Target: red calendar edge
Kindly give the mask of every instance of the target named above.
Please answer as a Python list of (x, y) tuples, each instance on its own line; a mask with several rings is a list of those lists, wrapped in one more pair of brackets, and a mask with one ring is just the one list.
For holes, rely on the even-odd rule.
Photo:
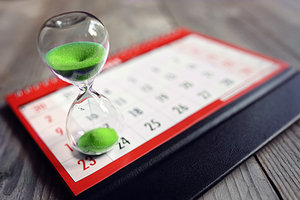
[(241, 96), (255, 88), (270, 79), (284, 70), (289, 67), (288, 63), (274, 59), (253, 51), (247, 50), (202, 34), (194, 32), (184, 28), (179, 28), (172, 32), (163, 36), (127, 49), (110, 57), (107, 62), (105, 69), (109, 68), (154, 49), (181, 38), (190, 34), (196, 34), (200, 36), (219, 43), (239, 50), (243, 52), (257, 56), (276, 63), (279, 67), (277, 70), (265, 77), (247, 87), (225, 101), (217, 100), (204, 108), (186, 118), (172, 127), (150, 140), (97, 171), (79, 181), (75, 182), (48, 148), (22, 114), (19, 107), (34, 100), (51, 93), (70, 84), (64, 82), (57, 78), (52, 78), (48, 80), (29, 87), (6, 96), (6, 99), (9, 105), (26, 128), (35, 141), (62, 177), (75, 196), (96, 184), (118, 171), (155, 148), (169, 140), (219, 109), (223, 107), (237, 99)]

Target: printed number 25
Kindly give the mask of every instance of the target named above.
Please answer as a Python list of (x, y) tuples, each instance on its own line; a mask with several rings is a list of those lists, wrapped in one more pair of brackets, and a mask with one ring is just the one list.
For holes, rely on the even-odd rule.
[(147, 122), (143, 125), (146, 127), (149, 127), (150, 129), (150, 131), (154, 131), (155, 130), (161, 126), (160, 122), (156, 121), (153, 119), (151, 120), (149, 121), (151, 122)]

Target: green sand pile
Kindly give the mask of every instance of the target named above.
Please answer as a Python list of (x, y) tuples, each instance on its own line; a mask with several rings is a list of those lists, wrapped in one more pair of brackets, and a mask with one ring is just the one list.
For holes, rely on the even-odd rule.
[(75, 42), (71, 43), (68, 43), (57, 47), (49, 51), (46, 55), (46, 61), (51, 68), (55, 71), (61, 75), (66, 77), (71, 75), (75, 71), (91, 73), (94, 73), (87, 76), (81, 77), (76, 77), (75, 79), (81, 80), (85, 78), (88, 78), (95, 73), (92, 69), (98, 64), (104, 60), (105, 54), (105, 48), (98, 43), (88, 42)]
[(118, 136), (115, 130), (111, 128), (97, 128), (87, 132), (80, 137), (78, 141), (78, 148), (84, 152), (89, 153), (87, 152), (95, 153), (99, 153), (109, 149), (111, 147), (117, 142), (118, 138)]

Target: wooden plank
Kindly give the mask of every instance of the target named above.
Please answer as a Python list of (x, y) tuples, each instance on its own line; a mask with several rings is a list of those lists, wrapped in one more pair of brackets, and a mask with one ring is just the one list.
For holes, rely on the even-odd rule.
[[(267, 0), (265, 1), (251, 1), (246, 5), (241, 2), (238, 3), (248, 20), (252, 22), (256, 27), (262, 31), (278, 44), (279, 47), (286, 50), (295, 57), (299, 59), (300, 57), (300, 39), (299, 35), (300, 29), (299, 14), (300, 2), (292, 0), (280, 1)], [(298, 61), (294, 66), (300, 69)]]
[(257, 153), (258, 158), (270, 178), (274, 184), (278, 189), (281, 195), (285, 199), (300, 199), (300, 142), (300, 120), (276, 139), (270, 144)]
[[(278, 44), (278, 40), (271, 35), (277, 30), (266, 32), (264, 29), (265, 25), (261, 26), (257, 26), (257, 21), (268, 23), (269, 17), (264, 21), (264, 16), (255, 20), (243, 9), (257, 2), (262, 2), (258, 0), (248, 1), (215, 1), (217, 0), (209, 1), (189, 1), (189, 3), (179, 0), (175, 1), (169, 1), (165, 1), (166, 6), (179, 26), (185, 26), (203, 33), (240, 46), (280, 59), (289, 61), (292, 65), (298, 65), (300, 60), (298, 56), (293, 53), (293, 51), (285, 46)], [(266, 5), (261, 10), (262, 13), (269, 9)], [(278, 15), (283, 15), (283, 13), (278, 13)], [(256, 8), (250, 9), (255, 10)]]
[[(9, 10), (7, 15), (6, 12), (2, 12), (2, 21), (7, 21), (12, 22), (1, 28), (2, 31), (9, 30), (4, 33), (3, 41), (1, 41), (4, 47), (8, 46), (9, 55), (4, 54), (4, 60), (0, 59), (0, 66), (4, 69), (0, 71), (1, 85), (6, 87), (1, 88), (0, 99), (0, 104), (2, 104), (4, 95), (17, 89), (21, 89), (27, 86), (50, 77), (52, 74), (42, 62), (38, 54), (36, 45), (37, 35), (42, 22), (48, 17), (47, 13), (53, 14), (58, 11), (67, 11), (70, 7), (66, 6), (62, 3), (54, 3), (52, 7), (48, 5), (52, 2), (45, 1), (37, 3), (31, 0), (32, 1), (26, 1), (25, 6), (21, 0), (18, 4), (8, 4)], [(4, 44), (6, 36), (12, 44), (12, 46)], [(11, 13), (15, 16), (11, 18)], [(22, 8), (22, 12), (20, 12), (20, 8)], [(9, 61), (5, 61), (7, 57)], [(9, 21), (12, 18), (14, 21)], [(35, 13), (34, 15), (30, 13)]]
[(137, 1), (133, 2), (123, 1), (107, 1), (106, 8), (102, 12), (97, 9), (84, 9), (100, 17), (104, 22), (110, 34), (111, 48), (111, 53), (114, 53), (123, 49), (139, 43), (146, 40), (150, 39), (167, 32), (171, 31), (173, 27), (170, 22), (169, 18), (160, 8), (160, 1)]
[[(7, 70), (8, 65), (10, 61), (14, 59), (14, 52), (20, 47), (19, 45), (25, 38), (29, 31), (31, 33), (31, 27), (34, 23), (33, 19), (37, 18), (42, 5), (41, 1), (37, 2), (29, 1), (12, 1), (14, 2), (6, 1), (0, 1), (0, 35), (3, 37), (0, 37), (0, 44), (2, 48), (0, 48), (1, 61), (0, 74), (0, 79), (3, 80), (8, 77), (3, 76), (5, 71)], [(21, 7), (24, 9), (15, 9)], [(23, 20), (27, 21), (25, 24)]]
[(244, 163), (236, 169), (226, 177), (219, 183), (214, 187), (202, 196), (199, 200), (208, 200), (206, 199), (214, 200), (218, 200), (229, 199), (233, 200), (244, 199), (268, 199), (273, 200), (278, 199), (278, 197), (270, 184), (267, 179), (264, 173), (257, 163), (254, 157), (251, 157)]
[[(0, 105), (4, 101), (3, 97), (6, 92), (14, 90), (18, 85), (10, 80), (18, 79), (21, 75), (9, 73), (11, 63), (16, 59), (21, 59), (16, 57), (16, 51), (19, 51), (23, 46), (19, 44), (23, 44), (28, 34), (31, 34), (31, 28), (35, 22), (34, 19), (38, 17), (41, 6), (41, 2), (25, 1), (10, 2), (4, 1), (6, 2), (1, 1), (0, 4), (0, 47), (1, 45), (0, 52), (1, 57), (0, 62), (0, 78), (1, 82), (0, 87)], [(15, 8), (19, 8), (22, 7), (22, 10)], [(27, 21), (25, 24), (23, 20)], [(24, 56), (20, 58), (25, 59)]]

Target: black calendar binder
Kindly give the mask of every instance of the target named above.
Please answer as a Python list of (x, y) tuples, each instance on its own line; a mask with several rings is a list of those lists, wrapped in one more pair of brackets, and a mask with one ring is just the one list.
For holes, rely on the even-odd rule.
[(78, 196), (81, 199), (177, 199), (193, 199), (201, 195), (234, 169), (236, 167), (298, 119), (300, 112), (300, 93), (297, 86), (300, 85), (300, 75), (295, 69), (291, 68), (263, 85), (200, 122), (184, 132), (108, 178), (102, 182), (84, 192)]

